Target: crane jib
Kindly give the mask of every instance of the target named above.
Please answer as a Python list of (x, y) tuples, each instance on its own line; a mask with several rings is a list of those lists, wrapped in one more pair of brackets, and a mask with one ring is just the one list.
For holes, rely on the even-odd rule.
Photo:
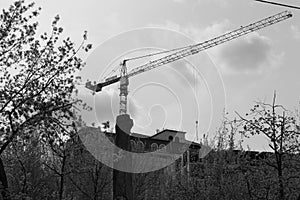
[[(218, 45), (229, 41), (247, 34), (258, 30), (271, 25), (292, 17), (292, 13), (289, 11), (285, 11), (266, 18), (246, 26), (242, 26), (235, 30), (226, 33), (218, 37), (208, 40), (204, 42), (193, 45), (191, 45), (186, 48), (179, 48), (182, 49), (174, 53), (161, 58), (156, 60), (151, 61), (145, 64), (135, 68), (128, 73), (127, 76), (128, 78), (136, 75), (150, 70), (158, 67), (181, 59), (188, 56), (196, 54), (202, 51), (213, 47)], [(97, 92), (102, 90), (103, 87), (116, 83), (120, 81), (120, 76), (118, 77), (111, 77), (105, 80), (104, 82), (93, 85), (89, 84), (87, 88), (91, 89)]]
[(226, 33), (220, 36), (206, 41), (201, 43), (196, 44), (184, 49), (156, 60), (152, 61), (140, 66), (135, 68), (128, 73), (128, 77), (131, 77), (158, 67), (181, 59), (188, 56), (196, 54), (202, 51), (213, 47), (237, 38), (250, 33), (271, 25), (292, 17), (292, 13), (289, 11), (285, 11), (269, 17), (246, 26), (243, 26), (235, 30)]

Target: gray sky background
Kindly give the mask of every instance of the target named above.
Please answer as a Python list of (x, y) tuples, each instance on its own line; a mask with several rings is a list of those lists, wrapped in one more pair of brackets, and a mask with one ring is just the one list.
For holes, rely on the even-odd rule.
[[(248, 111), (256, 100), (271, 101), (274, 89), (278, 94), (278, 102), (290, 109), (298, 108), (300, 97), (299, 61), (300, 39), (300, 10), (293, 10), (294, 16), (293, 18), (266, 28), (258, 32), (213, 48), (200, 55), (201, 66), (195, 66), (201, 68), (202, 78), (197, 78), (196, 95), (199, 102), (199, 116), (195, 111), (195, 105), (191, 100), (195, 93), (189, 85), (193, 83), (193, 70), (189, 71), (188, 62), (182, 61), (151, 72), (146, 76), (131, 78), (130, 91), (136, 94), (131, 100), (129, 107), (136, 124), (135, 131), (154, 135), (155, 129), (168, 128), (182, 129), (188, 132), (188, 138), (193, 138), (195, 134), (195, 121), (198, 115), (200, 130), (200, 137), (207, 129), (213, 134), (219, 121), (215, 120), (209, 128), (207, 116), (218, 115), (223, 106), (231, 113), (237, 111), (242, 114)], [(39, 19), (41, 31), (46, 31), (50, 29), (51, 21), (56, 14), (60, 14), (61, 18), (60, 24), (65, 28), (65, 34), (70, 36), (78, 44), (84, 30), (88, 30), (90, 42), (96, 47), (110, 38), (125, 31), (146, 27), (158, 27), (165, 28), (183, 33), (193, 41), (202, 41), (285, 10), (285, 8), (259, 3), (249, 0), (109, 0), (48, 0), (38, 0), (37, 5), (42, 7), (42, 13)], [(110, 88), (103, 94), (96, 95), (97, 107), (105, 114), (106, 105), (112, 95), (114, 104), (118, 104), (118, 85)], [(212, 86), (213, 82), (220, 87), (220, 79), (213, 80), (204, 69), (215, 68), (215, 74), (220, 73), (224, 84), (225, 91), (223, 96), (218, 97), (219, 87)], [(268, 150), (268, 146), (263, 137), (256, 137), (245, 142), (253, 149)], [(101, 76), (97, 68), (87, 66), (85, 75), (94, 81)], [(300, 6), (300, 2), (293, 0), (281, 0), (278, 2), (292, 4)], [(0, 0), (0, 8), (6, 7), (13, 1), (7, 0)], [(108, 109), (107, 115), (102, 115), (101, 120), (109, 119), (113, 120), (114, 116), (110, 114)], [(210, 106), (212, 102), (216, 108), (217, 113), (212, 114)], [(211, 100), (210, 92), (215, 93), (213, 98), (218, 98), (218, 101)], [(208, 90), (205, 83), (208, 79), (212, 81), (207, 83), (212, 91)], [(136, 55), (150, 52), (142, 51), (130, 55)], [(161, 84), (168, 87), (156, 86), (150, 82)], [(174, 48), (182, 43), (174, 41)], [(116, 115), (118, 105), (113, 108)], [(180, 103), (182, 108), (184, 113), (180, 112)], [(120, 55), (109, 55), (114, 58)], [(182, 44), (188, 44), (188, 39)], [(151, 94), (155, 89), (156, 95)], [(171, 90), (167, 89), (172, 84)], [(181, 65), (187, 66), (181, 69)], [(178, 69), (174, 73), (173, 68)], [(87, 91), (84, 95), (90, 95)], [(145, 83), (144, 87), (138, 88)], [(182, 74), (185, 78), (181, 80)]]

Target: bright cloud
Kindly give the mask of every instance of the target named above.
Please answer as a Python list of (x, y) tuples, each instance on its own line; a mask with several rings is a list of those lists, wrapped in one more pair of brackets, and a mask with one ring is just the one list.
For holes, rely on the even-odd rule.
[(197, 27), (191, 24), (190, 24), (186, 26), (182, 26), (176, 23), (171, 21), (167, 21), (163, 24), (149, 25), (156, 27), (165, 28), (180, 32), (180, 33), (184, 34), (188, 37), (192, 38), (197, 42), (206, 41), (204, 40), (210, 39), (219, 35), (230, 29), (229, 28), (230, 24), (229, 20), (225, 19), (224, 20), (215, 22), (213, 23), (209, 26), (205, 28), (203, 28)]
[[(273, 48), (271, 40), (265, 36), (258, 34), (260, 33), (255, 32), (243, 37), (219, 46), (213, 48), (208, 50), (210, 56), (214, 63), (221, 69), (224, 74), (241, 73), (255, 73), (262, 74), (279, 66), (282, 61), (284, 54), (276, 52)], [(171, 29), (178, 31), (192, 37), (198, 42), (207, 40), (218, 36), (232, 29), (233, 25), (227, 19), (221, 20), (223, 21), (216, 22), (205, 28), (201, 28), (191, 25), (183, 27), (173, 22), (167, 21), (164, 26)], [(293, 27), (295, 33), (297, 31), (296, 27)]]
[[(180, 81), (181, 85), (185, 86), (186, 88), (190, 88), (195, 84), (200, 84), (201, 77), (197, 73), (200, 69), (200, 72), (205, 74), (205, 69), (207, 68), (211, 69), (214, 64), (208, 56), (207, 54), (203, 53), (201, 54), (197, 54), (197, 57), (188, 57), (188, 62), (184, 60), (172, 63), (172, 70), (166, 71), (170, 74), (176, 78), (177, 82)], [(229, 20), (222, 20), (222, 21), (214, 23), (212, 25), (205, 28), (202, 28), (191, 25), (184, 26), (180, 26), (180, 25), (171, 21), (166, 21), (166, 24), (152, 25), (149, 26), (154, 27), (165, 28), (167, 33), (169, 30), (173, 31), (178, 32), (178, 35), (182, 35), (181, 38), (189, 38), (190, 42), (187, 44), (195, 44), (200, 42), (204, 42), (204, 41), (220, 35), (226, 31), (230, 25)], [(172, 41), (173, 45), (177, 41)], [(173, 48), (176, 48), (181, 46), (174, 46)], [(178, 77), (178, 72), (181, 76), (183, 77)], [(161, 41), (161, 37), (157, 39)], [(198, 67), (201, 66), (201, 69)]]

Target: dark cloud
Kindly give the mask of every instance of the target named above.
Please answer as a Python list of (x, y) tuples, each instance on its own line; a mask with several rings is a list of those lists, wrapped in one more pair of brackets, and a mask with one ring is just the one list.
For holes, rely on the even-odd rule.
[(271, 46), (270, 41), (266, 38), (257, 34), (252, 35), (245, 38), (234, 41), (230, 44), (225, 45), (219, 52), (219, 58), (223, 66), (227, 69), (232, 70), (236, 72), (257, 72), (261, 70), (266, 67), (270, 67), (270, 65), (274, 64), (274, 59), (276, 56)]

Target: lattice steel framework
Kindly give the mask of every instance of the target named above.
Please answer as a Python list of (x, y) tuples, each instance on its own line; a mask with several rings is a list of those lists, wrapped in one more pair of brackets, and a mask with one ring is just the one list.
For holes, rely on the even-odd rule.
[(106, 81), (93, 85), (89, 81), (86, 85), (86, 87), (96, 92), (100, 91), (104, 87), (120, 81), (120, 107), (119, 114), (126, 114), (127, 110), (127, 102), (128, 88), (129, 82), (128, 78), (139, 74), (153, 69), (166, 64), (176, 61), (188, 56), (196, 54), (207, 49), (209, 49), (218, 45), (232, 40), (238, 38), (242, 36), (261, 29), (266, 27), (277, 23), (292, 17), (292, 13), (289, 11), (284, 11), (251, 24), (241, 27), (237, 29), (224, 34), (218, 37), (208, 40), (204, 42), (192, 45), (182, 48), (174, 53), (168, 55), (156, 60), (151, 61), (145, 64), (135, 68), (127, 73), (126, 60), (122, 61), (120, 65), (121, 69), (120, 77), (113, 77), (106, 79)]

